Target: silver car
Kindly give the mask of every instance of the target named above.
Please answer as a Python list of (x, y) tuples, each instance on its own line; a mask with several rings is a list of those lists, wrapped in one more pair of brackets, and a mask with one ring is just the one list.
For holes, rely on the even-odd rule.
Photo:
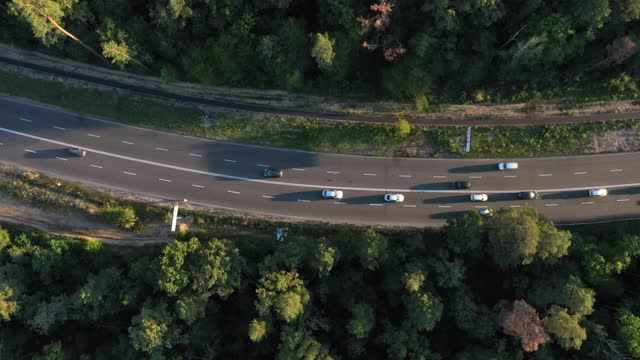
[(517, 170), (519, 166), (517, 162), (508, 162), (506, 163), (499, 163), (498, 165), (498, 169), (502, 171), (507, 170)]
[(71, 155), (82, 157), (85, 157), (87, 152), (84, 149), (80, 148), (69, 148), (67, 152)]
[(342, 199), (343, 197), (343, 192), (339, 190), (333, 190), (327, 189), (322, 191), (322, 196), (323, 198), (334, 199)]
[(487, 194), (471, 194), (470, 196), (470, 200), (474, 202), (485, 202), (489, 199), (488, 198)]
[(400, 194), (386, 194), (384, 195), (384, 199), (387, 203), (388, 202), (400, 203), (404, 201), (404, 195)]

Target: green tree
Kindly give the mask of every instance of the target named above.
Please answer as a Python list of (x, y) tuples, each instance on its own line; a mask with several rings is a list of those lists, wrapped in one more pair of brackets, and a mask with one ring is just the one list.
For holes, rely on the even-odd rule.
[(483, 245), (484, 231), (482, 218), (476, 211), (465, 214), (463, 217), (448, 219), (446, 224), (443, 229), (447, 237), (447, 247), (452, 251), (456, 253), (461, 253), (467, 255), (479, 255)]
[(553, 305), (550, 309), (547, 316), (543, 320), (545, 329), (554, 336), (559, 345), (566, 350), (573, 349), (579, 350), (587, 336), (586, 331), (579, 323), (581, 317), (577, 315), (570, 315), (566, 308)]
[(170, 295), (177, 295), (189, 282), (189, 274), (185, 268), (185, 259), (188, 253), (194, 250), (195, 243), (189, 242), (174, 241), (164, 248), (162, 257), (160, 261), (160, 269), (158, 283), (160, 288)]
[(0, 283), (0, 320), (10, 321), (12, 316), (18, 311), (20, 307), (18, 302), (19, 298), (19, 291), (17, 287), (13, 285), (9, 282), (2, 280)]
[(259, 288), (255, 290), (258, 298), (255, 304), (259, 314), (262, 316), (266, 316), (270, 314), (272, 310), (283, 320), (287, 322), (291, 322), (300, 316), (304, 312), (304, 307), (310, 299), (310, 293), (306, 288), (302, 280), (296, 272), (289, 272), (281, 271), (276, 273), (269, 273), (262, 277), (259, 282)]
[(37, 309), (32, 318), (28, 320), (29, 326), (39, 334), (47, 335), (55, 325), (58, 325), (65, 322), (73, 316), (73, 304), (70, 298), (65, 295), (60, 295), (55, 297), (54, 297), (48, 302), (42, 302), (37, 305)]
[(166, 304), (162, 303), (157, 306), (152, 307), (147, 305), (143, 307), (140, 313), (132, 318), (131, 325), (128, 329), (129, 337), (132, 346), (137, 350), (150, 354), (161, 354), (164, 348), (169, 349), (177, 344), (182, 343), (186, 340), (181, 333), (181, 328), (172, 323), (173, 319), (172, 315), (168, 312)]
[(327, 277), (331, 271), (337, 263), (339, 259), (339, 253), (338, 249), (330, 244), (329, 241), (324, 238), (322, 238), (313, 244), (312, 253), (312, 260), (311, 262), (313, 267), (318, 273), (320, 277)]
[(373, 228), (370, 228), (361, 233), (357, 240), (358, 245), (357, 254), (363, 267), (369, 270), (376, 270), (380, 265), (387, 257), (387, 250), (388, 242), (386, 238), (376, 232)]
[(10, 245), (11, 245), (11, 241), (9, 233), (7, 230), (0, 227), (0, 251), (4, 250), (6, 248)]
[(267, 326), (266, 321), (262, 320), (254, 319), (250, 322), (249, 329), (249, 337), (253, 342), (257, 343), (262, 341), (266, 337), (267, 331)]
[(609, 6), (609, 0), (583, 0), (576, 3), (574, 13), (577, 19), (584, 24), (593, 26), (597, 28), (602, 28), (612, 11)]
[(620, 0), (616, 2), (620, 8), (620, 15), (623, 20), (627, 22), (635, 20), (640, 19), (640, 0)]
[(468, 288), (464, 287), (455, 292), (451, 298), (449, 304), (449, 311), (458, 327), (470, 336), (476, 339), (487, 340), (495, 338), (495, 330), (496, 318), (489, 308), (483, 305), (480, 305), (475, 302), (474, 295)]
[(328, 348), (313, 338), (309, 332), (299, 326), (291, 325), (286, 325), (281, 332), (281, 340), (275, 358), (277, 360), (300, 359), (307, 359), (330, 360), (334, 359), (331, 355)]
[(32, 360), (65, 360), (65, 354), (62, 348), (62, 345), (60, 341), (56, 341), (48, 344), (43, 347), (39, 354), (35, 355)]
[(440, 298), (430, 293), (424, 292), (418, 292), (416, 293), (410, 293), (407, 297), (407, 302), (406, 306), (407, 312), (407, 318), (410, 324), (420, 331), (431, 331), (440, 320), (444, 306)]
[(114, 206), (107, 204), (103, 209), (103, 215), (107, 221), (111, 223), (116, 226), (121, 227), (125, 229), (129, 229), (133, 228), (138, 221), (135, 211), (132, 207), (126, 207)]
[(312, 35), (311, 56), (315, 59), (317, 63), (319, 68), (323, 70), (327, 70), (331, 68), (333, 64), (333, 60), (335, 56), (333, 48), (335, 41), (331, 39), (327, 33), (321, 34), (322, 33), (317, 33)]
[(623, 343), (627, 352), (634, 358), (640, 358), (640, 318), (627, 309), (622, 309), (617, 316), (617, 327), (619, 336)]
[(375, 324), (375, 316), (371, 305), (361, 302), (357, 302), (351, 309), (352, 317), (348, 324), (348, 329), (351, 334), (357, 339), (366, 339), (373, 328)]
[(403, 274), (403, 281), (406, 289), (410, 292), (418, 292), (421, 288), (425, 280), (425, 274), (421, 271), (416, 271)]
[(87, 314), (89, 318), (95, 321), (106, 315), (114, 314), (122, 308), (123, 296), (123, 292), (126, 287), (126, 282), (119, 269), (112, 267), (100, 271), (96, 274), (89, 275), (87, 281), (78, 291), (75, 296), (75, 300), (78, 304), (81, 311)]
[(205, 313), (209, 297), (207, 293), (206, 295), (183, 296), (179, 298), (176, 302), (176, 313), (177, 317), (185, 322), (190, 325), (197, 320), (205, 317)]

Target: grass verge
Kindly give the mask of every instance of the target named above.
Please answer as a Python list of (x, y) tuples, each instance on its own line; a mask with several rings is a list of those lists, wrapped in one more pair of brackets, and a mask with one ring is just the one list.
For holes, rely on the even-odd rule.
[[(537, 126), (497, 127), (474, 127), (472, 137), (472, 152), (465, 153), (466, 127), (437, 127), (407, 126), (403, 124), (374, 124), (335, 122), (277, 116), (239, 116), (228, 114), (220, 114), (215, 116), (207, 128), (199, 117), (202, 112), (195, 107), (178, 105), (122, 91), (109, 91), (69, 86), (59, 82), (32, 78), (25, 75), (3, 70), (0, 74), (0, 92), (31, 99), (76, 111), (115, 119), (130, 124), (220, 140), (305, 150), (382, 156), (453, 157), (502, 157), (583, 154), (593, 141), (607, 132), (625, 130), (637, 133), (640, 123), (636, 120)], [(620, 151), (615, 147), (597, 150), (602, 151)], [(625, 150), (639, 150), (640, 145), (625, 148)]]

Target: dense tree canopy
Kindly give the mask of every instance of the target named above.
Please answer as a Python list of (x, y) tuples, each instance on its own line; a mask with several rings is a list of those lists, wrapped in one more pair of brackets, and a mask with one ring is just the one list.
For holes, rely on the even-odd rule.
[(625, 72), (637, 80), (637, 60), (631, 57), (636, 53), (639, 33), (640, 5), (636, 0), (527, 1), (509, 2), (502, 0), (426, 1), (274, 0), (262, 1), (146, 0), (137, 2), (89, 0), (8, 0), (0, 16), (0, 40), (30, 47), (40, 42), (47, 51), (85, 61), (103, 61), (127, 70), (160, 74), (165, 78), (179, 78), (205, 84), (279, 88), (293, 90), (304, 88), (335, 93), (355, 90), (414, 100), (418, 109), (424, 110), (430, 96), (442, 96), (483, 101), (491, 97), (517, 99), (522, 95), (535, 98), (540, 90), (569, 86), (615, 94), (617, 90), (598, 85)]
[[(85, 358), (95, 359), (235, 358), (314, 359), (525, 359), (577, 358), (598, 360), (616, 351), (623, 356), (637, 357), (640, 341), (639, 303), (635, 296), (637, 264), (635, 256), (635, 231), (577, 231), (570, 237), (530, 209), (521, 209), (521, 213), (505, 212), (481, 219), (472, 214), (441, 229), (405, 229), (316, 228), (296, 225), (284, 241), (271, 240), (273, 230), (267, 229), (268, 237), (236, 236), (225, 240), (190, 234), (159, 249), (115, 251), (95, 243), (42, 234), (0, 230), (0, 336), (3, 340), (0, 356), (48, 359)], [(529, 223), (539, 239), (525, 266), (520, 255), (505, 268), (492, 256), (496, 246), (490, 239), (497, 224), (507, 227), (514, 223)], [(606, 263), (621, 263), (594, 277), (592, 261), (585, 261), (584, 254), (601, 254)], [(467, 234), (476, 244), (464, 246), (463, 229), (474, 229)], [(539, 250), (544, 234), (549, 234), (551, 246)]]

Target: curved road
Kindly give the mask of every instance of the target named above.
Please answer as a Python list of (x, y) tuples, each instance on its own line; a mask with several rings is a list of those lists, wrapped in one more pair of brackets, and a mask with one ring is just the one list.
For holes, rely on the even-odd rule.
[[(0, 97), (0, 161), (27, 167), (81, 181), (100, 184), (168, 199), (186, 199), (199, 204), (251, 213), (334, 222), (417, 226), (442, 224), (444, 220), (486, 206), (490, 208), (532, 206), (559, 223), (602, 221), (638, 217), (640, 194), (640, 153), (554, 158), (520, 159), (520, 170), (509, 172), (496, 170), (496, 160), (425, 159), (383, 158), (313, 153), (225, 143), (137, 128), (54, 109), (17, 99)], [(320, 191), (326, 188), (342, 189), (346, 197), (340, 201), (320, 199)], [(260, 174), (266, 166), (285, 169), (285, 177), (278, 179), (264, 179)], [(407, 197), (403, 204), (384, 204), (382, 197), (386, 192), (401, 192)], [(521, 201), (516, 199), (515, 192), (534, 189), (540, 193), (539, 200)], [(454, 191), (448, 189), (448, 183), (455, 180), (473, 181), (473, 189)], [(603, 198), (587, 198), (587, 189), (606, 186), (611, 194)], [(72, 146), (85, 147), (89, 152), (86, 158), (70, 157), (65, 150)], [(485, 203), (468, 202), (469, 193), (488, 193), (489, 201)]]
[[(376, 123), (393, 123), (398, 119), (394, 116), (388, 117), (368, 115), (357, 115), (308, 111), (293, 109), (277, 108), (220, 100), (216, 100), (178, 94), (154, 88), (133, 85), (126, 83), (54, 68), (6, 57), (0, 55), (0, 63), (5, 63), (55, 75), (122, 89), (147, 95), (199, 104), (252, 112), (304, 117), (335, 121), (346, 121)], [(640, 112), (626, 112), (624, 113), (615, 113), (597, 114), (586, 116), (561, 116), (529, 117), (502, 119), (495, 118), (491, 119), (483, 118), (449, 119), (405, 116), (412, 124), (448, 126), (488, 126), (499, 125), (503, 126), (534, 125), (604, 121), (640, 119)]]

